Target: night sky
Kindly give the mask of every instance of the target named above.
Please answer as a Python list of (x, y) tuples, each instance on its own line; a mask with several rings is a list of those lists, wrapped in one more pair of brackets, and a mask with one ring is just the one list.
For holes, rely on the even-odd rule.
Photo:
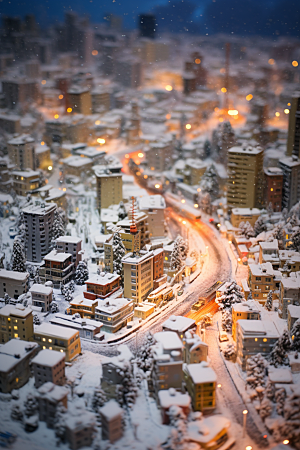
[(18, 15), (23, 16), (27, 13), (35, 13), (38, 21), (42, 26), (48, 25), (56, 21), (63, 21), (64, 11), (72, 10), (81, 14), (88, 14), (94, 23), (101, 22), (107, 13), (113, 13), (123, 17), (124, 27), (132, 29), (136, 27), (138, 14), (150, 12), (156, 15), (158, 26), (158, 31), (164, 31), (205, 34), (209, 35), (222, 32), (243, 35), (258, 34), (268, 36), (286, 36), (290, 35), (300, 37), (300, 1), (288, 0), (172, 0), (74, 0), (67, 2), (63, 0), (0, 0), (0, 15), (5, 14), (14, 16)]

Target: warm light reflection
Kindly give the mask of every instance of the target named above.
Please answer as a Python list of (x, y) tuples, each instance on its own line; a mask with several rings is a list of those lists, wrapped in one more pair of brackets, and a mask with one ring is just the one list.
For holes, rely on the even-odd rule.
[(198, 208), (199, 205), (196, 203), (194, 205), (195, 208)]
[(57, 115), (56, 113), (54, 116), (55, 119), (58, 119), (59, 117), (58, 113)]
[(51, 166), (52, 165), (48, 166), (48, 170), (50, 171), (54, 168)]
[(228, 110), (228, 115), (233, 116), (239, 115), (238, 114), (238, 110)]
[(92, 53), (93, 57), (94, 56), (98, 55), (98, 51), (97, 50), (93, 50)]
[(44, 141), (41, 141), (41, 144), (42, 146), (46, 144), (45, 143)]
[(182, 198), (181, 203), (185, 203), (185, 199), (183, 199)]
[(191, 124), (186, 124), (186, 126), (185, 126), (187, 130), (190, 130), (191, 128)]
[(47, 81), (46, 80), (42, 80), (41, 83), (43, 85), (45, 85)]
[(60, 101), (62, 99), (63, 99), (64, 96), (61, 94), (59, 96)]
[(171, 119), (171, 114), (167, 114), (166, 117), (167, 120)]
[(289, 112), (289, 109), (284, 109), (284, 113), (287, 114), (289, 114), (290, 110)]
[(170, 85), (166, 85), (165, 88), (167, 91), (172, 91), (173, 89), (174, 88)]
[(142, 153), (138, 153), (138, 157), (140, 158), (144, 157), (144, 154)]
[(250, 94), (246, 96), (246, 100), (249, 101), (254, 97), (252, 96), (254, 95)]
[(201, 61), (198, 57), (196, 60), (195, 58), (195, 63), (198, 64), (202, 63), (201, 62)]
[(106, 140), (105, 142), (105, 139), (101, 138), (99, 138), (98, 137), (97, 142), (102, 145), (105, 144)]
[(279, 112), (275, 112), (275, 116), (278, 117), (280, 116), (280, 113)]
[(155, 188), (158, 189), (160, 188), (160, 184), (155, 184)]
[(298, 67), (298, 61), (294, 60), (292, 63), (293, 68), (294, 67)]
[(221, 92), (226, 93), (227, 91), (226, 87), (222, 87), (221, 90)]
[(70, 108), (67, 108), (67, 112), (70, 113), (72, 112), (72, 108), (68, 107)]
[(66, 188), (63, 188), (64, 193), (66, 190)]
[(268, 61), (268, 62), (270, 65), (274, 65), (275, 61), (273, 58), (270, 58)]
[(283, 444), (286, 445), (290, 444), (289, 443), (289, 440), (287, 439), (285, 440), (283, 440)]
[(100, 125), (101, 123), (101, 121), (100, 120), (96, 120), (95, 123), (95, 125)]

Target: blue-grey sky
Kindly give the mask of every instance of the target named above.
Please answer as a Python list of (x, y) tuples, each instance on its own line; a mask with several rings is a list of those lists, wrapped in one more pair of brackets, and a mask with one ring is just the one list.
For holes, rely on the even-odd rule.
[(15, 15), (23, 16), (27, 13), (35, 13), (38, 22), (44, 26), (57, 21), (63, 21), (64, 12), (69, 9), (81, 14), (88, 14), (93, 22), (101, 22), (106, 13), (113, 13), (122, 16), (125, 27), (130, 28), (135, 28), (138, 14), (142, 13), (151, 12), (157, 16), (158, 30), (168, 29), (174, 32), (194, 32), (202, 34), (211, 34), (222, 32), (246, 35), (253, 34), (258, 34), (274, 36), (279, 35), (291, 35), (300, 37), (300, 0), (294, 0), (68, 0), (0, 0), (0, 14)]

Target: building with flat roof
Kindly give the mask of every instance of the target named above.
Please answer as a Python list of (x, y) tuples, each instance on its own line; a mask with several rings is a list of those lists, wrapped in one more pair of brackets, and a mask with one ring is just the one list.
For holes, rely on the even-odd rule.
[(72, 113), (77, 113), (85, 115), (89, 115), (92, 114), (92, 107), (91, 94), (89, 88), (82, 88), (79, 86), (74, 86), (68, 90), (67, 94), (66, 107), (71, 109)]
[(139, 198), (138, 203), (139, 210), (146, 213), (148, 217), (148, 229), (150, 238), (164, 237), (166, 233), (165, 220), (164, 213), (166, 206), (165, 200), (163, 196), (159, 195), (151, 195)]
[(196, 327), (196, 323), (194, 319), (191, 319), (187, 317), (171, 315), (162, 325), (163, 332), (164, 331), (169, 331), (176, 332), (178, 336), (182, 339), (184, 338), (184, 335), (186, 331), (197, 328)]
[(258, 301), (263, 304), (265, 304), (267, 299), (268, 293), (272, 291), (276, 290), (275, 279), (276, 275), (271, 263), (269, 262), (259, 264), (249, 264), (249, 286), (252, 292), (253, 299)]
[(283, 179), (282, 202), (282, 209), (286, 208), (289, 210), (296, 204), (300, 197), (300, 160), (297, 155), (291, 155), (293, 156), (288, 156), (279, 160), (279, 166), (283, 173)]
[(256, 208), (232, 208), (231, 215), (231, 222), (233, 226), (238, 228), (240, 223), (243, 221), (243, 222), (247, 222), (248, 221), (252, 226), (252, 228), (255, 224), (255, 223), (260, 216), (261, 212), (261, 210)]
[(65, 235), (67, 236), (61, 236), (56, 239), (56, 247), (55, 247), (58, 253), (71, 253), (72, 255), (72, 263), (73, 261), (75, 267), (77, 267), (78, 263), (82, 260), (82, 239), (78, 237), (73, 236), (69, 236)]
[(287, 316), (288, 330), (291, 331), (295, 322), (300, 319), (300, 306), (292, 305), (288, 305), (287, 310)]
[(97, 207), (100, 213), (102, 208), (107, 208), (112, 205), (118, 205), (123, 199), (123, 190), (122, 173), (112, 173), (109, 169), (105, 170), (101, 170), (95, 166), (96, 185), (97, 199)]
[(32, 309), (29, 307), (25, 307), (21, 304), (13, 305), (9, 304), (1, 308), (0, 311), (1, 331), (0, 334), (2, 343), (7, 342), (12, 339), (22, 339), (27, 341), (32, 340), (33, 334), (33, 318)]
[(267, 207), (271, 204), (274, 212), (278, 212), (281, 211), (282, 205), (282, 200), (283, 178), (283, 173), (281, 169), (277, 167), (270, 167), (264, 169), (265, 179), (265, 206)]
[(60, 385), (64, 383), (65, 377), (65, 352), (55, 352), (48, 349), (40, 351), (33, 359), (31, 363), (33, 370), (35, 381), (35, 387), (38, 388), (47, 382), (51, 382)]
[(32, 305), (41, 308), (41, 311), (49, 311), (52, 300), (53, 288), (49, 286), (41, 285), (43, 284), (34, 283), (30, 289), (29, 292), (31, 293), (32, 301)]
[(21, 196), (26, 197), (28, 193), (30, 193), (39, 187), (40, 180), (40, 176), (39, 172), (29, 169), (22, 170), (15, 170), (11, 172), (12, 177), (13, 181), (13, 188), (17, 195)]
[(73, 276), (74, 270), (74, 264), (72, 261), (72, 253), (58, 253), (57, 250), (53, 250), (45, 256), (44, 256), (42, 265), (40, 266), (39, 275), (42, 282), (52, 281), (55, 288), (59, 288), (61, 284), (65, 284), (69, 282)]
[(153, 261), (154, 255), (153, 251), (147, 252), (142, 251), (138, 254), (128, 253), (122, 260), (124, 271), (124, 296), (130, 298), (136, 303), (142, 303), (153, 289)]
[(163, 424), (170, 424), (169, 414), (169, 410), (171, 406), (176, 406), (180, 407), (185, 415), (188, 416), (190, 412), (191, 408), (191, 399), (189, 394), (176, 391), (174, 388), (171, 388), (167, 390), (162, 390), (158, 391), (158, 402), (160, 407), (162, 419)]
[(95, 309), (98, 303), (98, 299), (94, 299), (86, 298), (84, 295), (80, 294), (70, 301), (70, 305), (71, 313), (72, 315), (77, 313), (80, 314), (81, 318), (88, 318), (90, 319), (95, 317)]
[(8, 141), (8, 150), (11, 161), (14, 165), (17, 170), (31, 169), (34, 170), (36, 169), (36, 164), (34, 140), (32, 137), (26, 134), (22, 134), (13, 138)]
[(95, 320), (103, 322), (103, 331), (114, 333), (124, 326), (128, 325), (128, 322), (132, 321), (134, 313), (132, 300), (127, 298), (115, 298), (111, 299), (98, 301), (98, 305), (95, 309)]
[(250, 300), (245, 302), (240, 303), (236, 303), (232, 305), (232, 336), (235, 342), (236, 340), (236, 329), (238, 320), (260, 320), (260, 308), (259, 303), (254, 300)]
[(100, 332), (103, 325), (100, 321), (98, 321), (84, 317), (85, 318), (79, 318), (72, 315), (56, 313), (50, 320), (50, 324), (61, 326), (68, 328), (72, 328), (75, 330), (79, 331), (80, 338), (101, 340), (104, 338), (104, 334)]
[(186, 385), (187, 390), (191, 398), (192, 404), (194, 411), (200, 411), (205, 412), (214, 409), (216, 406), (216, 386), (217, 378), (216, 374), (213, 369), (208, 366), (208, 363), (204, 361), (198, 364), (185, 364), (183, 368), (184, 377)]
[(115, 400), (111, 399), (102, 407), (99, 410), (101, 418), (102, 436), (102, 440), (108, 440), (113, 443), (120, 439), (123, 435), (123, 410), (118, 404)]
[(16, 299), (28, 290), (29, 274), (28, 272), (20, 272), (12, 271), (4, 269), (0, 269), (0, 298), (4, 298), (5, 294), (8, 294), (10, 298)]
[(58, 405), (61, 404), (67, 409), (67, 397), (69, 390), (65, 387), (59, 386), (50, 381), (46, 381), (45, 383), (38, 388), (35, 396), (37, 400), (38, 404), (39, 420), (45, 422), (48, 428), (54, 428), (57, 412)]
[(104, 299), (109, 296), (120, 288), (120, 282), (121, 278), (119, 274), (113, 273), (102, 272), (98, 275), (95, 275), (90, 278), (86, 281), (85, 280), (86, 290), (84, 293), (84, 297), (92, 300), (99, 299)]
[(288, 305), (294, 305), (298, 306), (300, 303), (300, 272), (291, 272), (289, 277), (282, 277), (280, 285), (279, 308), (279, 316), (284, 319), (288, 318)]

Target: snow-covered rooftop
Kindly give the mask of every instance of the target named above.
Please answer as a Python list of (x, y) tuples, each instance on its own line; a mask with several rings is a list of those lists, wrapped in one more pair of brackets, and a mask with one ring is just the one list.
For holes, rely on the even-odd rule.
[(244, 146), (246, 147), (238, 146), (234, 146), (228, 150), (228, 153), (237, 153), (247, 155), (256, 155), (264, 151), (263, 150), (261, 147)]
[(0, 346), (0, 372), (7, 372), (11, 370), (15, 365), (21, 362), (21, 360), (27, 356), (29, 352), (37, 348), (38, 344), (33, 342), (29, 342), (17, 339), (13, 339)]
[(232, 310), (236, 312), (260, 312), (261, 308), (260, 304), (256, 301), (254, 300), (251, 300), (240, 303), (234, 303), (232, 306)]
[(25, 282), (29, 276), (29, 273), (27, 272), (23, 272), (11, 271), (4, 269), (0, 269), (0, 278), (14, 280), (18, 281)]
[(132, 300), (125, 298), (111, 298), (113, 299), (105, 300), (99, 300), (98, 302), (98, 306), (96, 306), (96, 310), (99, 312), (110, 315), (115, 313), (117, 312), (125, 306), (132, 304)]
[(168, 329), (170, 331), (174, 331), (178, 332), (183, 333), (189, 329), (196, 326), (195, 320), (187, 317), (171, 315), (162, 325), (163, 330), (164, 329)]
[(243, 332), (244, 337), (252, 337), (257, 336), (278, 338), (280, 335), (273, 321), (268, 319), (262, 320), (248, 320), (242, 319), (237, 322), (241, 328)]
[(45, 295), (49, 295), (53, 292), (53, 288), (51, 287), (36, 283), (34, 284), (33, 284), (29, 291), (33, 293), (40, 293)]
[(112, 274), (108, 272), (102, 272), (98, 275), (95, 275), (90, 278), (86, 281), (85, 280), (85, 284), (93, 284), (98, 285), (105, 286), (112, 283), (118, 279), (120, 279), (120, 275), (119, 275), (115, 273)]
[(186, 365), (186, 369), (190, 375), (192, 379), (194, 384), (210, 383), (215, 382), (216, 382), (217, 378), (216, 374), (212, 368), (208, 366), (207, 362), (203, 361), (201, 363), (195, 364), (188, 364)]
[(184, 347), (180, 339), (177, 334), (177, 333), (170, 331), (162, 331), (164, 332), (159, 332), (154, 334), (153, 336), (156, 342), (160, 344), (161, 344), (163, 351), (169, 352), (173, 350), (180, 350)]
[(73, 257), (72, 256), (70, 253), (60, 252), (62, 253), (56, 252), (58, 251), (54, 249), (44, 257), (44, 260), (48, 261), (59, 262), (65, 262), (69, 257)]
[(14, 138), (13, 138), (8, 141), (8, 144), (13, 145), (23, 145), (27, 143), (32, 143), (34, 142), (34, 138), (33, 138), (27, 134), (23, 134), (18, 136)]
[(79, 244), (77, 243), (82, 242), (82, 239), (78, 237), (74, 236), (70, 236), (64, 235), (65, 236), (61, 236), (56, 239), (56, 242), (70, 243), (75, 244)]
[(74, 306), (79, 305), (90, 307), (91, 307), (97, 303), (99, 301), (97, 300), (93, 300), (85, 298), (82, 293), (81, 293), (72, 300), (70, 301), (70, 305)]
[[(39, 396), (43, 398), (47, 398), (50, 402), (58, 402), (62, 400), (67, 396), (69, 391), (66, 387), (60, 386), (57, 385), (51, 382), (47, 382), (37, 389), (38, 395)], [(51, 352), (54, 353), (59, 353), (57, 352)]]
[(1, 308), (0, 313), (1, 315), (6, 316), (12, 315), (18, 317), (25, 317), (30, 314), (32, 313), (32, 311), (30, 307), (25, 307), (24, 305), (20, 304), (12, 305), (8, 304)]
[(287, 308), (291, 317), (294, 318), (299, 319), (300, 317), (300, 306), (292, 305), (288, 305)]
[[(213, 415), (209, 417), (206, 417), (200, 420), (192, 421), (188, 422), (187, 429), (187, 433), (190, 440), (199, 444), (205, 445), (211, 442), (215, 442), (214, 439), (219, 435), (221, 431), (230, 427), (230, 421), (226, 417), (218, 415)], [(229, 444), (228, 440), (225, 445)]]
[(107, 421), (110, 421), (121, 415), (123, 415), (123, 410), (118, 404), (115, 400), (111, 399), (105, 405), (99, 409), (100, 413), (101, 414), (105, 417)]
[(97, 321), (92, 319), (77, 317), (74, 316), (76, 315), (68, 315), (56, 313), (55, 317), (51, 317), (50, 322), (51, 324), (68, 327), (75, 328), (73, 329), (79, 330), (83, 329), (85, 330), (96, 331), (94, 330), (100, 328), (104, 325), (99, 321)]
[(77, 331), (59, 326), (53, 325), (45, 322), (40, 325), (35, 325), (34, 328), (34, 333), (43, 335), (56, 337), (64, 339), (69, 339), (73, 337), (77, 332)]
[(138, 200), (139, 204), (139, 208), (140, 210), (157, 209), (165, 209), (166, 205), (164, 198), (160, 195), (151, 195), (147, 196), (143, 196)]
[(44, 215), (48, 213), (49, 211), (57, 209), (55, 204), (48, 204), (43, 202), (39, 202), (39, 203), (34, 205), (30, 205), (22, 209), (23, 213), (27, 214), (38, 215)]
[(249, 269), (253, 276), (259, 276), (257, 277), (266, 276), (274, 277), (274, 271), (271, 263), (269, 262), (265, 263), (259, 264), (249, 264)]
[(36, 356), (32, 359), (32, 363), (38, 364), (49, 367), (52, 367), (56, 365), (64, 359), (65, 359), (65, 355), (66, 356), (64, 352), (60, 352), (54, 351), (48, 349), (44, 349), (39, 352), (37, 356)]
[(162, 408), (166, 408), (167, 409), (174, 405), (181, 407), (189, 407), (191, 403), (191, 399), (188, 393), (184, 394), (175, 390), (174, 388), (171, 388), (167, 390), (162, 390), (158, 391), (158, 396), (159, 402)]

